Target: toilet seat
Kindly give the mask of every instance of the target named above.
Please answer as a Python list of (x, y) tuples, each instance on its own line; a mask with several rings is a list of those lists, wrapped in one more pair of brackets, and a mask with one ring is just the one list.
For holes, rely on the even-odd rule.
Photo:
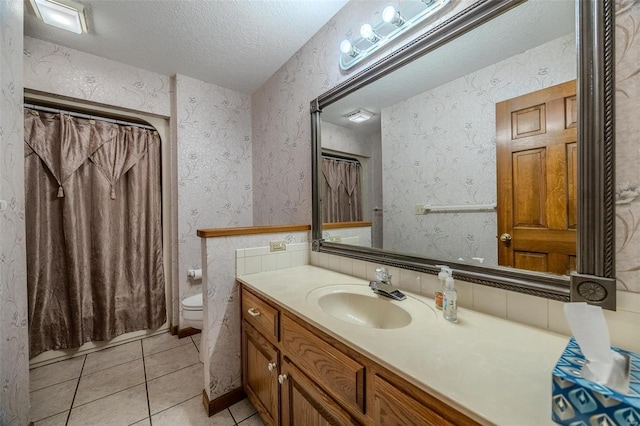
[(182, 306), (183, 310), (192, 311), (199, 311), (203, 310), (203, 297), (201, 293), (185, 298), (182, 302)]

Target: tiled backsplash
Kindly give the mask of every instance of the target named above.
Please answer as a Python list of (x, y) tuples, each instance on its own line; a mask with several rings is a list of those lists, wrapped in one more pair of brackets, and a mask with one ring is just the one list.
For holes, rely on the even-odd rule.
[[(458, 303), (460, 307), (466, 308), (566, 335), (571, 334), (564, 316), (563, 303), (551, 300), (462, 281), (456, 279), (456, 288), (458, 292)], [(612, 344), (627, 350), (640, 352), (640, 294), (622, 291), (617, 291), (617, 311), (604, 311), (610, 334)], [(379, 264), (311, 251), (310, 260), (312, 265), (340, 272), (364, 279), (371, 280), (375, 279), (375, 270)], [(433, 299), (439, 284), (437, 276), (393, 267), (388, 267), (392, 277), (392, 283), (400, 288), (409, 292), (418, 293)], [(464, 321), (464, 314), (459, 315)]]
[(277, 270), (306, 265), (310, 264), (310, 252), (309, 243), (295, 243), (286, 245), (286, 251), (271, 252), (269, 246), (263, 247), (248, 248), (236, 250), (236, 275), (244, 275)]

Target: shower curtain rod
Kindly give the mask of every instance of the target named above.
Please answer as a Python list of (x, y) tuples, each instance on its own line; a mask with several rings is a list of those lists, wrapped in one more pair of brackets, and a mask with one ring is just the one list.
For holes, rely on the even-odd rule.
[(360, 164), (359, 160), (347, 158), (334, 155), (326, 154), (322, 154), (322, 157), (325, 158), (341, 161), (347, 162)]
[(72, 116), (85, 119), (94, 119), (111, 123), (142, 128), (152, 130), (156, 130), (154, 127), (142, 124), (137, 123), (118, 120), (111, 119), (104, 117), (93, 115), (85, 114), (77, 112), (54, 108), (51, 108), (33, 104), (24, 103), (23, 106), (26, 108), (37, 110), (45, 112), (66, 114)]

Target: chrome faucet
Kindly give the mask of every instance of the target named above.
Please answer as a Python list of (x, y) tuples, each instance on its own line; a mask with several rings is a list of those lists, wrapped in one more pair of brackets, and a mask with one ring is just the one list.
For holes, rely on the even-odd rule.
[(377, 281), (371, 281), (369, 285), (373, 292), (377, 294), (397, 300), (402, 300), (406, 299), (406, 296), (396, 288), (392, 286), (391, 281), (391, 275), (386, 268), (382, 267), (376, 268), (376, 277)]

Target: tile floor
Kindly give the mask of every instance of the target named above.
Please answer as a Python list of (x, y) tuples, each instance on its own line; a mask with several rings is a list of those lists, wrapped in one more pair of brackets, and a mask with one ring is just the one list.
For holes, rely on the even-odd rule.
[(203, 365), (198, 359), (200, 334), (180, 339), (167, 333), (147, 338), (30, 370), (31, 421), (37, 426), (94, 425), (155, 425), (186, 426), (190, 425), (241, 426), (254, 426), (263, 424), (255, 409), (247, 399), (211, 417), (207, 417), (202, 404), (203, 376)]

